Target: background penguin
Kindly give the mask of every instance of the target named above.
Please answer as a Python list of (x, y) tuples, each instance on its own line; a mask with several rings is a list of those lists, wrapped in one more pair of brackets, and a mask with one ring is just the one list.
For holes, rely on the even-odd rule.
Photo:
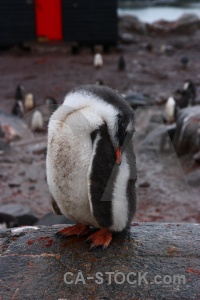
[(100, 53), (96, 53), (98, 54), (95, 54), (94, 58), (94, 62), (92, 63), (94, 63), (94, 67), (97, 68), (101, 68), (103, 65), (103, 58), (101, 54)]
[(189, 106), (189, 99), (188, 92), (184, 90), (178, 89), (173, 93), (173, 96), (176, 102), (176, 106), (181, 109), (185, 108)]
[(17, 85), (15, 93), (15, 103), (13, 107), (11, 112), (12, 114), (17, 116), (21, 118), (23, 117), (24, 113), (23, 98), (24, 98), (23, 95), (23, 91), (24, 89), (22, 85), (20, 84), (18, 85)]
[(187, 89), (189, 86), (188, 84), (183, 86), (186, 88), (183, 90), (177, 89), (173, 94), (173, 96), (169, 97), (169, 98), (166, 103), (165, 108), (166, 118), (167, 116), (167, 122), (170, 124), (176, 121), (176, 118), (178, 110), (181, 109), (188, 107), (191, 103), (192, 100), (190, 99), (194, 99), (189, 89), (187, 91), (186, 87)]
[(47, 180), (51, 196), (52, 207), (57, 207), (56, 211), (63, 214), (69, 219), (76, 220), (77, 224), (59, 231), (56, 236), (65, 237), (72, 235), (84, 235), (90, 233), (90, 225), (101, 229), (91, 235), (87, 240), (92, 241), (91, 249), (101, 245), (105, 249), (112, 240), (112, 232), (120, 232), (129, 226), (136, 209), (136, 200), (135, 189), (136, 175), (135, 156), (133, 150), (132, 138), (134, 130), (133, 124), (134, 112), (122, 97), (113, 90), (105, 86), (88, 85), (77, 88), (65, 96), (63, 105), (58, 108), (51, 117), (48, 128), (47, 169)]
[(32, 114), (31, 127), (32, 131), (36, 132), (38, 131), (42, 131), (43, 129), (43, 118), (42, 114), (39, 110), (35, 110), (37, 111), (34, 111), (33, 116)]
[(165, 111), (166, 115), (167, 123), (170, 124), (174, 122), (175, 122), (175, 120), (177, 112), (176, 102), (174, 98), (172, 96), (170, 97), (169, 97), (165, 105)]
[(118, 63), (118, 70), (120, 71), (124, 71), (126, 67), (126, 64), (125, 59), (123, 55), (122, 54), (119, 58)]
[(24, 114), (24, 107), (22, 101), (17, 100), (14, 105), (12, 109), (12, 114), (18, 116), (20, 118), (22, 118)]
[(49, 109), (49, 112), (52, 113), (57, 109), (59, 105), (56, 99), (50, 96), (51, 97), (46, 97), (45, 100), (45, 102)]
[(195, 105), (196, 103), (196, 89), (194, 83), (190, 80), (186, 80), (184, 83), (183, 88), (184, 92), (185, 90), (188, 96), (188, 101), (190, 105)]
[(35, 103), (33, 94), (31, 93), (27, 94), (26, 94), (25, 98), (25, 102), (24, 104), (27, 111), (31, 110), (35, 107)]
[(20, 84), (18, 84), (16, 88), (15, 95), (15, 100), (18, 100), (23, 101), (24, 99), (24, 94), (23, 96), (24, 90), (24, 86)]

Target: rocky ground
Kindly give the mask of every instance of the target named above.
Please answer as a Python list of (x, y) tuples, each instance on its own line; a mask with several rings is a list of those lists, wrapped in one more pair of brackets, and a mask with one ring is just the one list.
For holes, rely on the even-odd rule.
[[(0, 73), (2, 74), (0, 84), (0, 109), (10, 113), (14, 100), (15, 87), (20, 83), (24, 85), (25, 91), (33, 93), (37, 104), (43, 110), (47, 123), (49, 115), (48, 110), (44, 103), (44, 98), (49, 95), (54, 97), (61, 103), (66, 92), (81, 84), (94, 83), (96, 79), (101, 79), (109, 86), (126, 95), (134, 92), (147, 94), (152, 105), (136, 111), (136, 127), (135, 148), (137, 160), (138, 176), (137, 188), (138, 202), (138, 209), (134, 220), (141, 221), (186, 222), (200, 222), (200, 203), (199, 199), (200, 185), (188, 181), (188, 177), (196, 170), (197, 183), (200, 183), (199, 165), (192, 160), (193, 154), (189, 153), (181, 158), (178, 158), (172, 146), (168, 147), (165, 152), (160, 152), (159, 142), (155, 139), (146, 142), (145, 138), (150, 131), (158, 125), (149, 121), (153, 116), (164, 109), (163, 104), (173, 91), (183, 86), (184, 80), (190, 79), (194, 82), (197, 89), (197, 100), (200, 100), (200, 61), (199, 57), (200, 49), (200, 31), (196, 30), (193, 34), (187, 35), (174, 34), (159, 35), (155, 34), (147, 35), (132, 34), (132, 44), (122, 44), (116, 48), (112, 48), (109, 53), (104, 54), (104, 67), (96, 70), (93, 66), (93, 55), (88, 48), (83, 48), (78, 55), (71, 55), (68, 45), (32, 45), (32, 52), (28, 53), (16, 48), (0, 53)], [(48, 199), (48, 190), (45, 172), (45, 158), (46, 132), (34, 135), (27, 127), (20, 141), (12, 142), (10, 150), (2, 147), (0, 158), (0, 185), (1, 189), (0, 204), (17, 203), (29, 206), (38, 218), (51, 211)], [(117, 63), (122, 50), (126, 61), (126, 71), (117, 71)], [(186, 55), (189, 59), (188, 67), (183, 67), (179, 59)], [(26, 114), (24, 120), (29, 125), (31, 114)], [(169, 50), (160, 51), (163, 45), (167, 46)]]

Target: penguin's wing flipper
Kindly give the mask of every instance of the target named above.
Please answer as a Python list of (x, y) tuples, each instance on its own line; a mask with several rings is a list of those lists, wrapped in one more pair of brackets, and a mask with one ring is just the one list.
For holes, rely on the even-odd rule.
[(50, 195), (50, 201), (52, 208), (55, 213), (55, 214), (59, 215), (63, 215), (62, 214), (56, 202), (51, 194)]
[(107, 129), (107, 125), (103, 124), (96, 130), (92, 132), (91, 137), (93, 145), (93, 148), (91, 160), (88, 173), (88, 190), (90, 206), (91, 212), (97, 223), (101, 227), (105, 228), (111, 226), (113, 221), (112, 218), (112, 196), (114, 184), (113, 184), (116, 178), (116, 166), (115, 168), (116, 156), (115, 151), (109, 136)]

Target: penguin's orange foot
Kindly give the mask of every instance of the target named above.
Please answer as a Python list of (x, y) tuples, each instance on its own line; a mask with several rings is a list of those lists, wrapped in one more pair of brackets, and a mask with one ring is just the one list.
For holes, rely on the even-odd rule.
[(92, 241), (92, 242), (91, 246), (89, 250), (92, 250), (99, 246), (102, 246), (103, 250), (107, 248), (110, 243), (112, 239), (112, 232), (108, 229), (100, 229), (100, 230), (96, 232), (89, 236), (86, 242), (88, 241)]
[(90, 227), (89, 225), (85, 225), (80, 223), (75, 224), (77, 225), (73, 225), (69, 227), (63, 229), (57, 232), (55, 235), (57, 237), (65, 238), (69, 236), (76, 235), (80, 236), (88, 234), (90, 231)]

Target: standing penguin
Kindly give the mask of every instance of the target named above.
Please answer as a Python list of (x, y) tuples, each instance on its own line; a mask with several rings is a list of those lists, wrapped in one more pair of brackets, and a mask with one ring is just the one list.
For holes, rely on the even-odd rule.
[(175, 122), (176, 115), (177, 111), (176, 103), (175, 99), (171, 96), (172, 97), (169, 97), (166, 103), (165, 107), (165, 111), (166, 115), (167, 123), (170, 124), (174, 122)]
[(26, 110), (28, 111), (32, 110), (35, 106), (35, 104), (34, 97), (32, 93), (28, 93), (30, 94), (26, 94), (25, 99), (25, 104), (24, 102)]
[(100, 228), (87, 239), (92, 242), (90, 249), (100, 246), (106, 248), (110, 243), (112, 239), (112, 232), (121, 232), (129, 226), (135, 212), (136, 206), (135, 184), (136, 178), (135, 156), (133, 150), (132, 138), (134, 130), (134, 125), (133, 123), (134, 115), (133, 111), (122, 97), (113, 90), (105, 86), (87, 85), (75, 89), (65, 96), (63, 105), (58, 108), (51, 117), (49, 122), (48, 131), (47, 164), (47, 180), (51, 196), (51, 202), (55, 212), (58, 214), (63, 214), (68, 218), (76, 221), (77, 224), (59, 231), (56, 236), (66, 237), (72, 235), (84, 235), (90, 233), (90, 226)]
[(22, 101), (18, 101), (20, 100), (16, 101), (12, 109), (12, 114), (18, 116), (20, 118), (22, 118), (24, 114), (24, 107)]
[(92, 63), (94, 63), (94, 67), (97, 68), (101, 68), (103, 65), (103, 58), (101, 54), (100, 53), (96, 53), (98, 54), (95, 54), (94, 58), (94, 62)]
[(184, 82), (183, 89), (185, 91), (186, 91), (188, 98), (189, 105), (193, 105), (192, 106), (196, 104), (196, 89), (194, 84), (191, 80), (187, 80)]
[(32, 131), (37, 132), (42, 131), (43, 129), (43, 118), (42, 114), (39, 110), (35, 110), (37, 111), (34, 111), (33, 116), (32, 114), (31, 127)]
[(118, 63), (118, 70), (120, 71), (124, 71), (126, 67), (126, 63), (125, 59), (123, 55), (122, 54), (119, 58)]
[(24, 113), (23, 98), (24, 98), (23, 93), (24, 87), (20, 84), (18, 85), (17, 85), (15, 93), (15, 103), (12, 109), (12, 114), (17, 116), (21, 118), (23, 117)]

